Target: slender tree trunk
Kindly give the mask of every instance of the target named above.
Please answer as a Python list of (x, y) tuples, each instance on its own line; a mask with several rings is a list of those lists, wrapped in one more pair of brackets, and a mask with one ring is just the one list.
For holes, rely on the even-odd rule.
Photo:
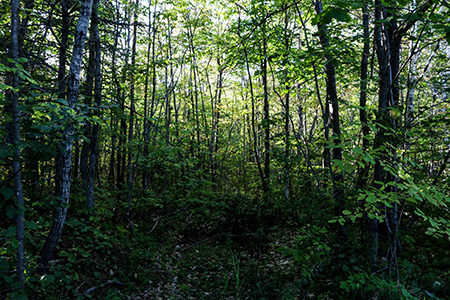
[[(332, 169), (330, 148), (326, 147), (329, 141), (329, 107), (328, 96), (324, 106), (320, 92), (317, 70), (316, 64), (313, 62), (312, 64), (314, 76), (314, 84), (317, 97), (321, 111), (322, 115), (322, 119), (324, 132), (324, 137), (325, 141), (324, 145), (322, 162), (323, 168), (328, 168), (332, 180), (334, 183), (334, 172)], [(302, 16), (302, 13), (299, 8), (297, 4), (294, 4), (301, 22), (304, 33), (306, 45), (309, 49), (310, 45), (307, 33), (307, 28)], [(307, 131), (306, 126), (306, 119), (305, 122), (305, 136)]]
[[(374, 172), (374, 189), (380, 189), (384, 183), (397, 181), (395, 176), (391, 174), (384, 174), (383, 165), (388, 163), (395, 164), (396, 156), (395, 150), (399, 142), (386, 135), (386, 128), (396, 129), (397, 125), (396, 120), (390, 112), (399, 106), (400, 89), (398, 80), (400, 73), (400, 50), (402, 37), (414, 25), (417, 20), (415, 19), (405, 21), (399, 29), (395, 16), (392, 16), (392, 10), (386, 13), (385, 8), (380, 0), (375, 0), (375, 44), (379, 67), (379, 92), (378, 97), (377, 130), (374, 142), (374, 149), (381, 150), (375, 161)], [(391, 269), (392, 260), (396, 259), (397, 241), (398, 218), (397, 203), (393, 202), (392, 209), (385, 208), (387, 217), (385, 220), (388, 227), (390, 239), (390, 251), (389, 274)], [(378, 246), (378, 235), (377, 230), (378, 224), (376, 218), (369, 221), (369, 232), (371, 236), (369, 247), (369, 262), (374, 270), (376, 265)], [(420, 7), (420, 12), (426, 12), (430, 7), (436, 8), (436, 4), (432, 1), (427, 1), (424, 5)], [(388, 143), (390, 148), (394, 149), (393, 153), (383, 150), (383, 146)], [(396, 192), (395, 187), (388, 187), (386, 191), (391, 191)]]
[[(156, 100), (156, 85), (157, 81), (156, 66), (156, 61), (157, 57), (156, 52), (155, 46), (156, 48), (156, 35), (157, 29), (156, 24), (157, 26), (156, 20), (157, 22), (156, 6), (156, 2), (155, 0), (154, 9), (154, 13), (152, 31), (152, 85), (152, 94), (150, 108), (150, 115), (149, 113), (150, 118), (152, 118), (155, 112)], [(147, 138), (149, 141), (150, 133), (150, 125), (152, 125), (152, 121), (149, 121), (148, 124), (149, 128), (147, 130)]]
[[(169, 146), (170, 138), (170, 92), (171, 86), (168, 81), (169, 81), (169, 72), (167, 64), (165, 67), (165, 93), (164, 97), (165, 102), (164, 106), (165, 130), (165, 143), (166, 147)], [(169, 63), (171, 60), (171, 53), (168, 53)], [(166, 183), (167, 181), (167, 171), (165, 175)], [(167, 33), (170, 35), (170, 32)]]
[[(164, 67), (164, 119), (165, 125), (164, 123), (165, 133), (165, 145), (167, 148), (170, 144), (170, 89), (168, 79), (169, 81), (169, 73), (168, 67), (167, 63)], [(169, 170), (166, 168), (164, 168), (164, 182), (168, 183), (168, 176)], [(166, 192), (167, 187), (167, 183), (163, 187), (163, 191)], [(169, 64), (171, 60), (170, 56), (172, 54), (168, 53)], [(169, 40), (171, 34), (169, 29), (167, 33), (169, 37)], [(170, 52), (169, 48), (167, 52)]]
[[(88, 116), (92, 118), (92, 94), (94, 86), (94, 78), (96, 59), (95, 45), (94, 21), (93, 15), (96, 3), (94, 1), (91, 17), (90, 35), (87, 44), (89, 52), (88, 65), (86, 75), (86, 79), (84, 103), (88, 108)], [(82, 141), (80, 160), (80, 170), (84, 195), (88, 204), (90, 195), (91, 190), (93, 190), (93, 178), (91, 178), (89, 173), (90, 155), (91, 149), (90, 149), (92, 137), (92, 125), (89, 119), (86, 123), (84, 130), (84, 135), (88, 140)]]
[[(149, 82), (150, 60), (150, 56), (151, 44), (150, 40), (147, 47), (147, 56), (145, 77), (144, 94), (144, 110), (143, 133), (143, 141), (144, 139), (143, 151), (144, 161), (146, 161), (148, 157), (149, 152), (148, 145), (149, 141), (149, 137), (148, 130), (149, 132), (148, 119), (148, 96)], [(142, 174), (142, 187), (144, 191), (147, 190), (148, 184), (148, 179), (147, 166), (144, 164)], [(152, 4), (151, 0), (149, 0), (149, 4), (148, 11), (149, 9), (148, 26), (148, 36), (151, 37), (152, 28), (152, 24), (151, 20), (152, 16), (151, 11)]]
[[(30, 191), (35, 200), (40, 200), (37, 196), (39, 195), (40, 177), (39, 167), (40, 163), (40, 154), (34, 149), (29, 149), (22, 155), (24, 158), (24, 168), (30, 171), (22, 176), (22, 180), (27, 183), (24, 185), (30, 187)], [(20, 37), (18, 43), (19, 53), (19, 57), (27, 57), (30, 47), (26, 47), (25, 43), (28, 32), (28, 24), (30, 20), (30, 17), (33, 13), (34, 4), (35, 4), (34, 0), (25, 0), (24, 3), (22, 13), (22, 19), (19, 26), (18, 36)], [(22, 63), (23, 68), (31, 73), (34, 66), (28, 61)], [(30, 120), (24, 122), (27, 127), (32, 125), (32, 121)], [(35, 103), (35, 98), (26, 102), (33, 104)], [(26, 191), (24, 191), (25, 195)]]
[(263, 191), (265, 185), (264, 172), (263, 172), (258, 151), (257, 139), (256, 126), (256, 116), (255, 99), (253, 87), (253, 82), (250, 67), (248, 56), (247, 48), (243, 39), (240, 33), (240, 18), (239, 20), (239, 25), (238, 32), (244, 52), (246, 68), (249, 83), (249, 87), (251, 102), (251, 128), (252, 134), (249, 133), (249, 138), (253, 140), (253, 148), (254, 156), (257, 166), (263, 188)]
[[(388, 73), (389, 79), (391, 98), (388, 105), (391, 112), (399, 108), (400, 92), (399, 78), (398, 74), (400, 70), (400, 54), (402, 35), (397, 35), (398, 25), (396, 19), (394, 16), (389, 23), (387, 40), (389, 41), (387, 49), (390, 49), (389, 58), (390, 56), (389, 65), (390, 69)], [(397, 259), (398, 244), (397, 233), (399, 216), (398, 218), (398, 203), (393, 201), (390, 208), (386, 206), (384, 209), (386, 210), (386, 223), (388, 230), (390, 244), (389, 245), (390, 251), (388, 269), (388, 277), (391, 281), (391, 272), (394, 260)], [(397, 149), (399, 142), (396, 135), (392, 135), (389, 142), (393, 150), (388, 155), (389, 160), (392, 165), (396, 165), (397, 155)], [(397, 119), (392, 116), (390, 112), (389, 121), (389, 127), (396, 132), (397, 129)], [(386, 182), (397, 182), (397, 176), (389, 172), (386, 175)], [(396, 185), (387, 187), (387, 191), (397, 193), (397, 187)], [(389, 19), (390, 14), (387, 14)]]
[(197, 63), (196, 54), (193, 41), (193, 31), (189, 26), (188, 30), (189, 36), (189, 41), (191, 50), (192, 58), (192, 67), (191, 65), (192, 70), (194, 87), (194, 104), (195, 116), (197, 147), (197, 156), (199, 160), (199, 169), (201, 165), (200, 148), (200, 126), (198, 105), (198, 93), (197, 70)]
[[(63, 139), (64, 147), (61, 155), (62, 159), (61, 180), (60, 190), (58, 192), (59, 202), (54, 215), (52, 226), (48, 235), (42, 251), (41, 263), (46, 267), (56, 248), (57, 243), (61, 235), (67, 214), (69, 202), (71, 181), (71, 166), (72, 162), (73, 136), (74, 130), (73, 125), (68, 125), (63, 134)], [(78, 95), (79, 89), (81, 68), (86, 35), (88, 29), (92, 5), (92, 0), (86, 0), (81, 3), (80, 15), (77, 26), (68, 79), (68, 106), (73, 109), (78, 100)]]
[[(376, 22), (374, 34), (375, 34), (375, 43), (379, 69), (379, 87), (378, 96), (377, 129), (374, 141), (374, 149), (379, 149), (384, 144), (385, 134), (384, 129), (389, 123), (387, 111), (387, 107), (389, 102), (390, 94), (389, 58), (387, 48), (387, 40), (383, 38), (383, 25), (381, 24), (383, 7), (380, 0), (375, 0), (375, 22)], [(369, 244), (369, 260), (372, 270), (376, 270), (378, 247), (378, 220), (374, 218), (369, 220), (369, 233), (370, 237)], [(374, 173), (374, 189), (381, 189), (381, 184), (385, 178), (382, 163), (385, 155), (380, 154), (380, 156), (375, 158)]]
[(289, 89), (290, 89), (288, 69), (289, 63), (289, 52), (291, 44), (290, 39), (288, 32), (289, 20), (288, 11), (285, 7), (285, 34), (285, 55), (284, 64), (286, 69), (284, 76), (284, 87), (286, 95), (285, 94), (284, 117), (285, 117), (284, 124), (285, 143), (284, 156), (284, 169), (285, 199), (287, 203), (289, 203), (290, 197), (290, 93)]
[[(119, 180), (119, 168), (118, 164), (119, 154), (116, 155), (116, 146), (118, 147), (121, 145), (116, 145), (117, 135), (117, 131), (119, 123), (117, 119), (117, 113), (113, 110), (111, 110), (111, 127), (113, 132), (111, 139), (111, 145), (112, 149), (111, 151), (110, 162), (109, 179), (111, 183), (116, 183), (117, 187)], [(119, 25), (115, 24), (114, 42), (114, 46), (112, 50), (111, 67), (112, 76), (112, 80), (115, 86), (115, 97), (119, 98), (120, 90), (120, 86), (117, 73), (116, 60), (117, 49), (119, 34)], [(120, 20), (118, 12), (117, 11), (116, 17), (116, 24)], [(116, 9), (119, 10), (117, 0), (116, 1)]]
[(218, 169), (217, 162), (217, 155), (219, 148), (219, 121), (221, 116), (221, 112), (220, 110), (222, 97), (223, 81), (223, 76), (224, 68), (221, 63), (220, 58), (218, 58), (217, 61), (219, 72), (219, 76), (217, 86), (217, 95), (215, 98), (216, 100), (214, 105), (215, 111), (215, 118), (213, 131), (214, 131), (213, 154), (213, 183), (215, 184), (214, 188), (216, 188), (217, 182), (217, 173)]
[[(99, 111), (101, 104), (101, 50), (100, 46), (98, 11), (99, 0), (93, 0), (91, 27), (91, 32), (93, 44), (94, 66), (94, 106), (95, 108), (94, 115), (99, 116)], [(86, 192), (86, 204), (91, 214), (93, 212), (94, 202), (94, 182), (97, 164), (98, 140), (99, 125), (95, 123), (91, 125), (91, 131), (89, 147), (88, 181)]]
[[(342, 150), (340, 146), (341, 142), (340, 124), (339, 115), (339, 106), (336, 85), (336, 79), (334, 62), (329, 51), (329, 43), (327, 35), (327, 28), (325, 24), (318, 23), (319, 35), (321, 44), (325, 52), (325, 56), (326, 60), (325, 64), (327, 100), (327, 108), (330, 104), (332, 108), (332, 113), (331, 117), (332, 124), (333, 142), (334, 146), (332, 150), (332, 156), (333, 160), (342, 160)], [(343, 206), (344, 206), (343, 191), (341, 186), (342, 176), (339, 172), (335, 173), (331, 170), (331, 174), (333, 186), (333, 198), (335, 202), (335, 216), (342, 216)], [(317, 0), (315, 3), (315, 9), (317, 14), (321, 14), (323, 11), (321, 0)], [(343, 226), (339, 226), (339, 232), (341, 236), (345, 235)]]
[(264, 113), (263, 125), (264, 129), (264, 183), (263, 185), (264, 199), (267, 200), (269, 195), (268, 194), (270, 190), (270, 111), (268, 95), (267, 72), (267, 51), (266, 28), (266, 24), (264, 20), (263, 27), (263, 51), (262, 55), (263, 55), (261, 63), (262, 75), (263, 93), (264, 105), (263, 109)]
[(138, 14), (139, 0), (136, 0), (134, 8), (133, 27), (133, 39), (131, 55), (131, 61), (130, 84), (130, 119), (128, 137), (128, 171), (127, 176), (128, 194), (127, 217), (130, 227), (130, 236), (134, 235), (133, 234), (133, 228), (131, 218), (131, 204), (133, 196), (134, 180), (134, 176), (133, 147), (132, 147), (134, 131), (135, 100), (135, 81), (136, 55), (137, 24), (138, 20)]
[[(417, 82), (416, 73), (416, 66), (418, 58), (418, 54), (414, 54), (415, 48), (415, 41), (411, 39), (410, 44), (410, 54), (411, 58), (409, 64), (408, 76), (407, 85), (406, 108), (405, 119), (405, 127), (410, 130), (413, 117), (414, 107), (414, 101), (415, 87)], [(417, 24), (414, 24), (412, 30), (412, 36), (416, 38)], [(412, 5), (414, 10), (416, 7), (416, 1), (414, 0)]]
[[(360, 79), (360, 98), (359, 100), (360, 104), (359, 116), (360, 116), (362, 139), (362, 148), (363, 152), (367, 151), (368, 147), (368, 137), (369, 133), (367, 107), (367, 97), (368, 75), (368, 61), (370, 53), (369, 21), (368, 2), (364, 1), (362, 10), (363, 14), (363, 37), (364, 41), (363, 46), (363, 51), (361, 60)], [(358, 173), (358, 179), (357, 186), (360, 188), (364, 188), (367, 178), (368, 169), (369, 171), (368, 164), (364, 166), (359, 168)]]
[[(123, 190), (124, 188), (127, 163), (127, 152), (126, 150), (130, 151), (130, 149), (126, 149), (127, 133), (128, 124), (125, 115), (121, 116), (120, 123), (119, 148), (117, 170), (118, 175), (117, 178), (117, 186), (119, 190)], [(130, 34), (130, 18), (129, 14), (130, 8), (125, 6), (125, 17), (127, 24), (126, 40), (125, 61), (125, 65), (122, 71), (121, 85), (125, 85), (127, 80), (129, 64)], [(122, 114), (124, 114), (126, 110), (126, 91), (119, 86), (120, 91), (120, 95), (121, 107)], [(129, 124), (132, 126), (132, 123)]]
[[(20, 129), (19, 92), (16, 91), (10, 91), (6, 94), (10, 101), (10, 110), (12, 118), (12, 124), (9, 125), (11, 143), (14, 148), (14, 152), (12, 162), (12, 166), (14, 186), (15, 206), (17, 210), (15, 218), (16, 220), (16, 238), (18, 243), (16, 250), (16, 271), (21, 289), (24, 289), (25, 285), (24, 252), (24, 201), (22, 183), (21, 166), (20, 157), (21, 159), (20, 146), (21, 136)], [(20, 21), (19, 10), (19, 0), (11, 0), (11, 38), (10, 59), (14, 62), (12, 66), (14, 69), (19, 62), (19, 45), (20, 35), (19, 28)], [(11, 75), (11, 85), (13, 89), (19, 88), (19, 70), (15, 70)]]
[[(60, 45), (59, 54), (58, 79), (58, 98), (66, 100), (66, 78), (67, 48), (68, 43), (69, 25), (69, 13), (68, 8), (70, 0), (61, 0), (61, 4), (62, 24)], [(56, 195), (59, 195), (61, 190), (62, 168), (62, 158), (62, 151), (59, 151), (55, 159), (55, 185)], [(77, 158), (74, 160), (77, 161)]]
[(109, 160), (109, 167), (108, 180), (110, 183), (114, 183), (115, 177), (115, 168), (116, 148), (116, 134), (117, 126), (116, 117), (112, 110), (110, 116), (111, 120), (110, 121), (110, 126), (112, 130), (111, 139), (111, 152)]

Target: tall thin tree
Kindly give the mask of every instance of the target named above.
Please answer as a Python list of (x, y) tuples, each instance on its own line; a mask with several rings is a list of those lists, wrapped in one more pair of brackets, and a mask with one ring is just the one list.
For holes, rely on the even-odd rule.
[(19, 25), (20, 21), (19, 10), (19, 0), (11, 0), (11, 40), (10, 57), (13, 62), (13, 71), (11, 75), (11, 90), (6, 94), (10, 101), (10, 110), (12, 118), (12, 124), (9, 124), (9, 132), (11, 141), (14, 151), (12, 162), (12, 166), (14, 186), (15, 205), (17, 210), (16, 215), (16, 238), (18, 242), (16, 252), (17, 261), (16, 262), (16, 270), (21, 288), (23, 289), (25, 285), (24, 261), (24, 201), (22, 184), (21, 167), (20, 156), (21, 158), (20, 147), (20, 143), (21, 139), (20, 134), (19, 92), (17, 90), (19, 87), (19, 75), (20, 69), (16, 66), (19, 62)]
[[(61, 174), (61, 185), (58, 194), (59, 200), (54, 214), (52, 226), (48, 235), (41, 253), (41, 263), (46, 267), (49, 261), (52, 257), (56, 248), (58, 240), (60, 239), (65, 221), (67, 216), (67, 211), (69, 203), (71, 182), (71, 174), (72, 156), (74, 127), (69, 123), (63, 132), (63, 147), (61, 155), (62, 159)], [(93, 0), (84, 0), (81, 4), (80, 16), (77, 24), (71, 62), (68, 77), (68, 95), (67, 102), (70, 109), (74, 108), (78, 100), (81, 68), (85, 43), (88, 28), (90, 19)]]

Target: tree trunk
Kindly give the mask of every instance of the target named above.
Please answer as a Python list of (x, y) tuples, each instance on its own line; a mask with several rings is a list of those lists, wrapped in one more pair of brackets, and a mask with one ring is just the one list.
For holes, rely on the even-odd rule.
[[(148, 157), (149, 151), (148, 147), (149, 139), (148, 113), (148, 98), (149, 80), (150, 62), (150, 58), (151, 42), (149, 42), (147, 46), (147, 56), (145, 76), (144, 95), (144, 109), (143, 132), (143, 141), (144, 139), (143, 151), (144, 161), (146, 161)], [(142, 174), (142, 187), (144, 191), (147, 190), (148, 184), (148, 179), (147, 166), (144, 164)], [(152, 4), (151, 0), (149, 0), (149, 4), (148, 11), (149, 9), (148, 26), (148, 36), (151, 37), (152, 25), (151, 19), (152, 17), (151, 10)]]
[[(329, 51), (329, 43), (327, 35), (327, 27), (323, 24), (319, 23), (318, 25), (320, 42), (325, 52), (325, 56), (326, 60), (325, 65), (327, 98), (326, 97), (327, 107), (331, 104), (332, 112), (331, 118), (332, 124), (332, 128), (333, 142), (334, 146), (332, 150), (332, 156), (333, 160), (342, 160), (342, 150), (340, 146), (341, 142), (340, 124), (339, 115), (339, 106), (336, 85), (336, 79), (334, 62)], [(334, 173), (332, 169), (330, 169), (333, 186), (333, 198), (335, 202), (335, 215), (339, 217), (342, 216), (343, 206), (344, 206), (343, 191), (341, 185), (342, 177), (342, 173)], [(321, 0), (317, 0), (315, 3), (315, 9), (317, 14), (321, 14), (323, 11)], [(339, 226), (339, 235), (344, 236), (345, 234), (343, 226)]]
[[(314, 78), (314, 82), (315, 90), (319, 104), (322, 114), (322, 118), (324, 133), (324, 137), (325, 141), (324, 145), (322, 162), (323, 168), (328, 168), (331, 178), (334, 182), (334, 175), (331, 164), (331, 156), (330, 149), (326, 146), (329, 141), (329, 104), (327, 100), (324, 106), (320, 92), (317, 70), (315, 62), (312, 63)], [(307, 33), (307, 28), (305, 23), (302, 17), (302, 14), (297, 4), (295, 6), (296, 10), (301, 22), (305, 38), (306, 45), (309, 49), (310, 45)], [(304, 125), (305, 136), (307, 131), (306, 126), (306, 117), (305, 120), (305, 127)]]
[[(66, 100), (66, 78), (67, 48), (68, 43), (69, 25), (69, 13), (68, 8), (70, 0), (61, 0), (61, 7), (62, 21), (61, 36), (59, 54), (58, 79), (58, 98)], [(59, 151), (55, 159), (55, 191), (56, 195), (59, 195), (61, 190), (62, 168), (62, 151)]]
[[(117, 130), (119, 123), (117, 119), (117, 115), (115, 111), (111, 109), (111, 127), (113, 132), (111, 138), (111, 152), (109, 168), (109, 179), (111, 183), (118, 183), (119, 179), (118, 180), (119, 169), (118, 165), (119, 153), (116, 157), (116, 147), (121, 146), (116, 144), (117, 136)], [(117, 73), (116, 61), (118, 40), (119, 34), (119, 25), (117, 24), (119, 21), (119, 15), (117, 12), (116, 17), (116, 22), (114, 30), (114, 46), (112, 50), (111, 66), (112, 80), (115, 86), (115, 97), (119, 98), (120, 90), (120, 86)], [(116, 8), (118, 12), (118, 5), (116, 0)]]
[[(383, 25), (379, 22), (383, 19), (382, 14), (383, 8), (380, 0), (376, 0), (375, 3), (375, 43), (377, 56), (379, 67), (379, 80), (378, 103), (378, 110), (376, 120), (377, 130), (374, 141), (374, 149), (378, 149), (385, 143), (385, 127), (389, 125), (389, 120), (387, 108), (389, 104), (389, 99), (391, 99), (390, 86), (390, 74), (388, 48), (389, 41), (383, 38)], [(369, 245), (369, 260), (372, 270), (376, 269), (377, 262), (378, 242), (378, 220), (374, 218), (369, 220), (369, 232), (370, 236)], [(384, 171), (382, 165), (382, 160), (386, 158), (386, 153), (382, 153), (375, 159), (374, 172), (374, 189), (380, 189), (382, 184), (385, 180)]]
[[(405, 125), (407, 129), (410, 129), (413, 118), (414, 106), (414, 101), (415, 87), (417, 82), (416, 73), (416, 66), (418, 58), (418, 55), (414, 53), (415, 49), (415, 41), (411, 39), (410, 44), (410, 54), (409, 54), (411, 58), (409, 64), (408, 76), (407, 83), (406, 108), (405, 117)], [(412, 36), (416, 39), (417, 24), (414, 24), (412, 30)], [(414, 10), (416, 7), (416, 1), (414, 0), (412, 5)]]
[(132, 147), (134, 132), (135, 99), (135, 80), (136, 56), (137, 23), (138, 21), (138, 12), (139, 0), (136, 0), (134, 7), (133, 28), (133, 39), (131, 57), (130, 87), (130, 117), (128, 137), (128, 170), (127, 177), (128, 193), (127, 218), (129, 223), (130, 229), (130, 237), (133, 233), (133, 228), (131, 220), (131, 204), (133, 196), (134, 178), (134, 167), (135, 163), (133, 161), (133, 147)]
[(268, 194), (270, 190), (270, 122), (269, 101), (268, 97), (267, 76), (267, 51), (266, 28), (266, 24), (264, 20), (263, 27), (263, 51), (262, 55), (263, 55), (261, 63), (262, 75), (263, 93), (264, 105), (263, 109), (264, 113), (263, 125), (264, 131), (264, 180), (263, 187), (264, 199), (267, 200), (269, 195)]
[(289, 76), (288, 71), (289, 62), (290, 38), (288, 34), (289, 19), (288, 15), (288, 11), (285, 7), (285, 26), (284, 30), (285, 40), (285, 52), (286, 50), (284, 61), (285, 68), (286, 68), (284, 76), (284, 87), (286, 94), (285, 96), (284, 115), (285, 120), (284, 121), (285, 147), (284, 152), (284, 179), (285, 199), (287, 203), (289, 203), (290, 195), (290, 91)]
[[(10, 110), (12, 118), (12, 123), (9, 127), (9, 135), (14, 149), (14, 153), (12, 161), (12, 166), (14, 186), (14, 190), (16, 214), (16, 238), (18, 243), (16, 250), (16, 271), (19, 281), (21, 290), (25, 288), (24, 252), (24, 201), (22, 184), (21, 165), (20, 159), (21, 155), (20, 150), (20, 143), (21, 139), (20, 134), (19, 92), (15, 91), (8, 91), (7, 96), (10, 101)], [(11, 0), (11, 38), (10, 59), (14, 62), (11, 67), (15, 68), (19, 61), (19, 42), (20, 38), (19, 25), (20, 21), (19, 10), (19, 0)], [(15, 70), (11, 75), (11, 85), (13, 89), (19, 89), (19, 70)]]
[[(99, 33), (98, 22), (98, 10), (99, 0), (93, 0), (91, 28), (92, 43), (94, 59), (94, 106), (95, 108), (94, 115), (99, 116), (99, 111), (101, 104), (101, 53)], [(99, 125), (95, 123), (91, 125), (89, 149), (88, 180), (86, 192), (86, 204), (90, 214), (93, 212), (94, 202), (94, 184), (97, 162), (98, 135), (99, 129)]]
[[(91, 190), (93, 190), (93, 178), (89, 175), (91, 145), (92, 135), (92, 123), (90, 119), (86, 123), (84, 130), (84, 135), (88, 140), (82, 141), (80, 161), (80, 170), (85, 199), (87, 204), (91, 195)], [(94, 22), (94, 11), (96, 3), (94, 1), (91, 17), (90, 35), (88, 42), (89, 55), (88, 62), (88, 67), (86, 72), (86, 76), (85, 101), (84, 103), (88, 109), (88, 116), (92, 118), (92, 94), (94, 86), (94, 78), (96, 59), (95, 43)]]
[[(63, 134), (63, 139), (64, 147), (61, 152), (62, 158), (60, 188), (57, 195), (59, 196), (58, 206), (54, 214), (53, 223), (41, 253), (41, 263), (46, 267), (49, 261), (52, 257), (61, 234), (66, 219), (69, 202), (71, 181), (71, 168), (72, 160), (73, 136), (74, 130), (73, 125), (68, 125)], [(92, 5), (92, 0), (86, 0), (82, 2), (79, 20), (77, 25), (73, 50), (68, 79), (68, 106), (73, 109), (78, 100), (78, 95), (79, 89), (81, 68), (86, 35), (88, 29)]]
[[(131, 149), (126, 149), (127, 133), (127, 124), (125, 115), (123, 114), (120, 119), (119, 149), (117, 161), (117, 187), (120, 191), (124, 189), (126, 168), (127, 166), (127, 150), (129, 151)], [(128, 73), (130, 40), (130, 26), (129, 7), (125, 7), (125, 18), (127, 22), (126, 42), (125, 57), (125, 65), (122, 70), (121, 84), (119, 84), (119, 93), (121, 109), (121, 113), (125, 114), (126, 108), (126, 91), (120, 86), (124, 86), (127, 80)]]
[[(361, 60), (360, 71), (360, 97), (359, 102), (360, 108), (359, 113), (361, 125), (362, 141), (362, 148), (363, 152), (367, 151), (368, 147), (368, 142), (369, 129), (368, 125), (367, 102), (368, 71), (368, 60), (370, 53), (369, 21), (368, 6), (367, 1), (364, 1), (362, 10), (363, 14), (363, 51)], [(357, 186), (362, 189), (364, 187), (367, 180), (367, 175), (369, 168), (366, 164), (365, 166), (359, 168), (358, 173), (358, 179)]]
[(261, 166), (260, 157), (258, 151), (257, 139), (256, 126), (256, 116), (255, 99), (253, 87), (253, 82), (250, 67), (247, 48), (242, 37), (240, 33), (240, 18), (239, 21), (238, 34), (243, 47), (245, 59), (246, 69), (248, 77), (251, 102), (251, 135), (249, 132), (249, 140), (253, 139), (253, 154), (258, 170), (263, 188), (264, 189), (265, 184), (264, 173)]

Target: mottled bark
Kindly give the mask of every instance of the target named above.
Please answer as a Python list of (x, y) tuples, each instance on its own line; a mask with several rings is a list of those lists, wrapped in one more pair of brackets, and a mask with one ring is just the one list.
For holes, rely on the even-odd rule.
[[(69, 2), (71, 0), (61, 0), (61, 12), (62, 20), (61, 36), (59, 48), (59, 54), (58, 77), (58, 98), (66, 100), (66, 74), (67, 52), (68, 41), (69, 27), (69, 19), (70, 15), (68, 10)], [(59, 151), (55, 159), (55, 191), (57, 195), (59, 194), (61, 189), (62, 167), (62, 151)]]
[[(101, 104), (101, 63), (100, 42), (98, 28), (98, 16), (97, 12), (98, 8), (98, 0), (93, 0), (92, 14), (91, 19), (90, 36), (89, 47), (90, 45), (89, 61), (87, 79), (87, 86), (86, 103), (88, 106), (92, 106), (92, 91), (94, 91), (94, 111), (90, 113), (90, 116), (98, 115), (98, 110)], [(98, 124), (90, 122), (86, 125), (85, 134), (89, 140), (84, 142), (82, 150), (81, 164), (81, 168), (84, 192), (86, 200), (86, 205), (91, 214), (94, 206), (94, 184), (97, 156)]]
[[(58, 205), (56, 208), (53, 219), (53, 223), (41, 253), (41, 262), (44, 266), (48, 265), (49, 260), (51, 259), (56, 248), (57, 243), (61, 236), (67, 213), (69, 202), (71, 182), (71, 171), (74, 127), (69, 124), (63, 133), (63, 149), (61, 149), (61, 172), (60, 189), (58, 192)], [(81, 3), (80, 15), (75, 34), (75, 38), (68, 78), (68, 95), (67, 100), (69, 108), (73, 108), (78, 101), (81, 67), (87, 31), (91, 14), (92, 0), (86, 0)]]

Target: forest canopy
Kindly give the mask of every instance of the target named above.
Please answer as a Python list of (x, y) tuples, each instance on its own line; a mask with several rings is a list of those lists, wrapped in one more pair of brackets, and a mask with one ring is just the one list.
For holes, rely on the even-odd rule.
[(441, 0), (271, 0), (146, 0), (12, 0), (0, 2), (0, 222), (0, 299), (21, 299), (445, 299), (450, 293), (449, 136), (450, 23), (449, 2)]

